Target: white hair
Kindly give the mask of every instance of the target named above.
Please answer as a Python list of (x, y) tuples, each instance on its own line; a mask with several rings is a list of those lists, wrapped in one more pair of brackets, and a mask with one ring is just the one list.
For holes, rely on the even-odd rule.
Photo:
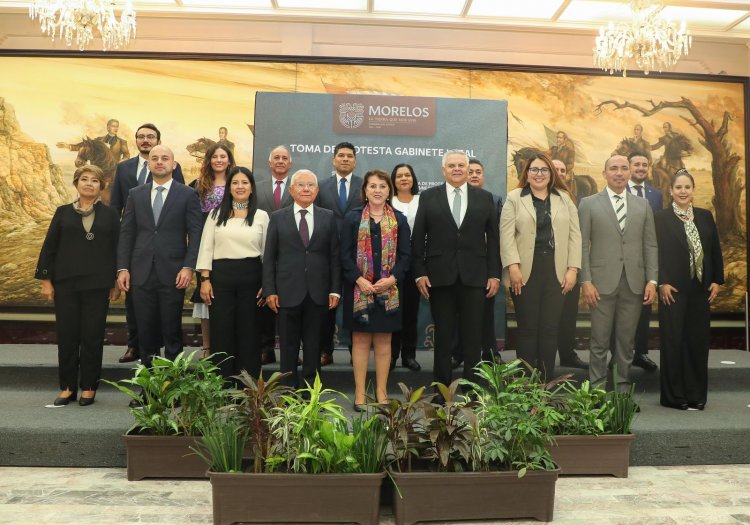
[(468, 166), (469, 162), (469, 157), (464, 150), (455, 149), (451, 149), (446, 151), (442, 158), (442, 167), (445, 168), (447, 161), (447, 157), (451, 155), (457, 154), (461, 155), (465, 158), (465, 162)]
[(278, 145), (273, 148), (270, 151), (268, 160), (269, 162), (272, 160), (273, 152), (279, 149), (282, 149), (286, 151), (289, 157), (290, 162), (292, 160), (292, 156), (291, 153), (288, 148), (284, 145)]
[(308, 169), (302, 169), (298, 170), (291, 176), (289, 184), (290, 186), (294, 186), (295, 180), (298, 175), (305, 174), (309, 174), (313, 176), (316, 180), (316, 186), (317, 184), (317, 176), (315, 173)]

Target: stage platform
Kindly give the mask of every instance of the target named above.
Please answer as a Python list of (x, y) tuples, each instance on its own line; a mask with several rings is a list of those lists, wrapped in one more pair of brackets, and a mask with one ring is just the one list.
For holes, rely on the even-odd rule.
[[(125, 466), (125, 450), (120, 437), (132, 424), (125, 396), (108, 385), (101, 385), (94, 405), (82, 408), (76, 403), (61, 408), (47, 408), (58, 392), (56, 349), (54, 345), (10, 345), (0, 345), (0, 466), (25, 466), (116, 467)], [(631, 452), (631, 465), (750, 464), (750, 353), (737, 350), (712, 350), (709, 359), (709, 398), (705, 411), (679, 411), (659, 406), (659, 375), (634, 368), (632, 377), (637, 386), (641, 410), (633, 428), (637, 436)], [(335, 364), (323, 369), (322, 376), (325, 386), (338, 390), (351, 397), (353, 392), (353, 381), (348, 352), (344, 350), (334, 353)], [(424, 369), (416, 374), (398, 366), (391, 376), (388, 388), (393, 395), (398, 393), (397, 382), (403, 382), (416, 386), (429, 384), (432, 378), (432, 353), (421, 350), (416, 357)], [(106, 346), (104, 353), (103, 378), (113, 380), (129, 377), (132, 366), (117, 363), (117, 359), (125, 350), (121, 346)], [(559, 367), (558, 373), (575, 373), (577, 378), (586, 379), (583, 371)], [(504, 351), (504, 360), (513, 359), (514, 351)], [(650, 356), (658, 363), (658, 351), (651, 351)], [(269, 372), (278, 368), (273, 365), (265, 368)], [(588, 352), (578, 352), (585, 361)]]

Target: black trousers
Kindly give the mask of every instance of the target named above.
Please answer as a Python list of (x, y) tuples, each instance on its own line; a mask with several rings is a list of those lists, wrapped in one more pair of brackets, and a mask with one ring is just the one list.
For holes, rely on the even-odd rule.
[[(489, 298), (485, 298), (485, 304), (482, 325), (481, 345), (482, 359), (491, 359), (491, 355), (496, 349), (495, 322), (494, 323), (495, 302), (496, 296)], [(452, 356), (459, 362), (463, 361), (463, 352), (460, 344), (461, 336), (461, 328), (459, 327), (453, 341), (452, 352)]]
[(459, 279), (453, 285), (433, 287), (430, 290), (430, 308), (435, 325), (434, 348), (434, 369), (433, 376), (435, 381), (450, 385), (452, 378), (451, 358), (452, 350), (452, 342), (458, 328), (460, 332), (460, 344), (464, 359), (463, 378), (473, 381), (478, 380), (473, 369), (480, 360), (483, 314), (486, 301), (484, 287), (464, 286)]
[(659, 304), (660, 346), (660, 369), (661, 403), (674, 406), (683, 403), (705, 403), (707, 399), (708, 377), (708, 360), (710, 333), (710, 307), (708, 301), (708, 292), (694, 279), (688, 287), (680, 287), (679, 293), (674, 294), (675, 302), (670, 306)]
[(211, 348), (212, 356), (224, 377), (228, 378), (245, 370), (253, 377), (257, 379), (260, 373), (261, 363), (261, 337), (260, 324), (261, 308), (257, 304), (257, 294), (262, 285), (262, 268), (260, 257), (241, 259), (218, 259), (213, 261), (211, 276), (211, 281), (214, 297), (209, 307)]
[(532, 270), (520, 295), (511, 294), (515, 308), (518, 327), (517, 345), (517, 356), (541, 371), (544, 377), (551, 379), (554, 375), (555, 358), (558, 335), (558, 328), (564, 300), (555, 270), (554, 254), (536, 251), (534, 257)]
[(126, 321), (128, 330), (127, 343), (128, 348), (139, 348), (137, 322), (135, 316), (135, 307), (133, 303), (132, 292), (125, 292)]
[(577, 356), (575, 353), (576, 325), (580, 298), (580, 283), (577, 283), (564, 297), (563, 305), (558, 329), (557, 347), (561, 363), (573, 361)]
[(150, 366), (153, 355), (159, 355), (162, 344), (165, 349), (165, 357), (172, 360), (183, 350), (182, 329), (182, 315), (185, 293), (185, 289), (176, 289), (174, 282), (167, 285), (160, 282), (153, 267), (147, 280), (142, 286), (131, 286), (138, 328), (139, 339), (139, 351), (142, 364)]
[(262, 354), (274, 355), (275, 345), (276, 345), (277, 323), (277, 314), (273, 312), (270, 308), (262, 307), (259, 311), (260, 320), (261, 348)]
[(420, 299), (421, 297), (411, 273), (409, 271), (403, 281), (399, 283), (400, 296), (402, 315), (402, 328), (400, 332), (393, 332), (391, 341), (392, 359), (395, 360), (401, 355), (402, 360), (415, 358), (416, 354), (418, 314)]
[(73, 283), (55, 283), (54, 303), (55, 307), (60, 389), (77, 391), (79, 385), (81, 390), (96, 390), (101, 376), (104, 335), (108, 305), (109, 289), (77, 290)]
[(643, 355), (648, 353), (648, 340), (650, 325), (650, 321), (652, 310), (652, 305), (643, 305), (641, 313), (636, 331), (634, 343), (635, 356)]
[(278, 317), (280, 341), (280, 372), (291, 372), (291, 375), (284, 380), (284, 384), (299, 389), (300, 383), (297, 371), (297, 361), (301, 341), (303, 346), (302, 380), (312, 385), (316, 374), (320, 371), (321, 335), (321, 326), (328, 319), (329, 313), (327, 305), (317, 305), (308, 294), (300, 305), (292, 307), (280, 307)]

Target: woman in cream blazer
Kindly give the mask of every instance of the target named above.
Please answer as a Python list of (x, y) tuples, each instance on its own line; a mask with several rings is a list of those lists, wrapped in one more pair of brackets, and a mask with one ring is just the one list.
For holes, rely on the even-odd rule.
[(508, 286), (515, 307), (518, 329), (517, 356), (539, 370), (549, 378), (553, 378), (557, 340), (557, 332), (565, 295), (574, 287), (581, 262), (581, 237), (576, 207), (563, 181), (559, 178), (552, 162), (545, 154), (539, 153), (526, 164), (519, 181), (519, 186), (508, 194), (500, 219), (500, 249), (503, 268), (503, 283)]

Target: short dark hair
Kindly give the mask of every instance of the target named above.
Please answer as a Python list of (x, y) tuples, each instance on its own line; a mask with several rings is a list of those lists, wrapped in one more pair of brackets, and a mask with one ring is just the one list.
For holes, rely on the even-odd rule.
[(117, 123), (119, 125), (120, 121), (117, 119), (112, 118), (108, 120), (106, 126), (107, 128), (111, 126), (113, 123)]
[(366, 192), (366, 188), (369, 178), (375, 177), (384, 181), (385, 181), (389, 189), (389, 194), (386, 201), (389, 205), (394, 195), (394, 188), (390, 178), (384, 170), (374, 169), (367, 172), (364, 176), (361, 191), (361, 204), (367, 204)]
[(475, 158), (470, 158), (469, 160), (469, 164), (477, 164), (483, 168), (484, 170), (484, 166), (483, 164), (479, 159)]
[(392, 171), (391, 176), (391, 182), (393, 187), (394, 197), (396, 193), (396, 182), (395, 182), (397, 170), (401, 168), (406, 167), (409, 171), (413, 180), (413, 184), (410, 192), (413, 196), (419, 193), (418, 182), (414, 170), (412, 166), (406, 163), (400, 163), (395, 166)]
[(224, 132), (228, 133), (228, 129), (225, 127), (223, 126), (219, 128), (219, 131), (224, 130)]
[(153, 130), (156, 134), (158, 142), (159, 140), (160, 142), (160, 137), (161, 135), (159, 130), (154, 124), (150, 123), (144, 123), (136, 129), (136, 136), (139, 130), (144, 128)]
[(633, 158), (638, 156), (646, 158), (647, 160), (649, 159), (648, 155), (644, 152), (639, 150), (636, 150), (632, 152), (627, 156), (628, 161), (632, 161)]
[(333, 156), (337, 154), (340, 149), (350, 149), (353, 151), (355, 158), (356, 156), (356, 149), (354, 145), (349, 142), (341, 142), (334, 147)]

